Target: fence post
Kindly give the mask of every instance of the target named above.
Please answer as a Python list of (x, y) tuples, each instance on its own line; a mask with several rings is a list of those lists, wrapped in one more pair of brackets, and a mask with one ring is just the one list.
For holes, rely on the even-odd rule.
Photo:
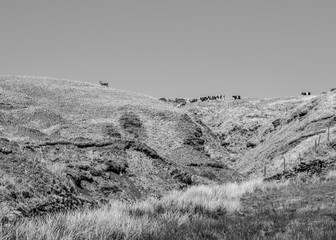
[(321, 135), (319, 135), (318, 144), (319, 147), (320, 143)]
[(317, 140), (315, 138), (315, 142), (314, 149), (315, 147), (315, 152), (317, 152)]
[(330, 126), (328, 126), (328, 131), (327, 140), (329, 143), (330, 139)]
[(284, 156), (283, 160), (284, 170), (283, 172), (287, 171), (286, 170), (286, 161)]
[(266, 166), (264, 166), (264, 178), (266, 178)]

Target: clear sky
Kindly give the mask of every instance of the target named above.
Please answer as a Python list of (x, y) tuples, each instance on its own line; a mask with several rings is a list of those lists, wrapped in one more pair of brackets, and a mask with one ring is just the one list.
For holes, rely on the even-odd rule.
[(53, 77), (96, 83), (100, 80), (109, 82), (110, 87), (138, 92), (156, 97), (195, 97), (207, 95), (222, 94), (228, 95), (237, 94), (248, 97), (274, 97), (295, 95), (305, 91), (320, 93), (336, 86), (336, 0), (313, 0), (194, 0), (132, 0), (94, 0), (90, 1), (82, 0), (39, 0), (0, 0), (0, 75), (25, 75)]

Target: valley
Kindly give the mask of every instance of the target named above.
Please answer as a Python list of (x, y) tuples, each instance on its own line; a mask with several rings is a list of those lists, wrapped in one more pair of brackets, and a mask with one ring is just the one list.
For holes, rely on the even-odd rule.
[[(277, 230), (283, 231), (293, 219), (298, 219), (303, 210), (316, 211), (322, 216), (330, 216), (325, 222), (329, 227), (334, 225), (334, 194), (336, 163), (336, 89), (315, 95), (286, 97), (270, 99), (243, 98), (234, 100), (227, 97), (209, 101), (192, 102), (181, 106), (149, 96), (115, 89), (101, 85), (60, 79), (12, 76), (0, 76), (0, 218), (3, 237), (14, 236), (10, 229), (11, 224), (20, 224), (21, 219), (33, 219), (71, 211), (97, 211), (116, 202), (127, 212), (130, 208), (153, 201), (161, 207), (166, 214), (188, 213), (186, 218), (182, 225), (176, 225), (175, 232), (179, 232), (181, 226), (191, 229), (192, 214), (196, 214), (196, 225), (201, 223), (202, 217), (209, 216), (204, 220), (214, 232), (211, 238), (198, 232), (196, 237), (176, 234), (177, 239), (231, 239), (220, 234), (215, 238), (220, 228), (216, 227), (224, 218), (237, 224), (252, 218), (258, 212), (264, 217), (266, 208), (286, 217), (281, 226), (273, 228), (275, 220), (264, 220), (273, 223), (265, 230), (259, 223), (255, 225), (255, 238), (268, 235), (277, 239), (286, 239), (289, 235), (276, 235)], [(183, 205), (178, 205), (172, 210), (166, 199), (176, 190), (185, 193), (203, 186), (213, 189), (230, 184), (243, 184), (256, 179), (264, 179), (254, 187), (244, 189), (237, 199), (237, 208), (231, 211), (226, 205), (218, 208), (214, 207), (204, 210), (200, 203), (190, 203), (195, 209), (184, 209)], [(152, 213), (143, 213), (155, 222), (162, 212), (151, 208)], [(174, 235), (160, 236), (153, 232), (152, 239), (170, 239)], [(329, 196), (317, 209), (316, 200), (325, 196)], [(136, 239), (133, 235), (129, 238), (122, 234), (115, 239)], [(279, 208), (285, 201), (293, 203)], [(282, 199), (274, 208), (275, 199)], [(331, 231), (327, 237), (333, 237), (335, 233)], [(104, 235), (99, 239), (112, 239)], [(305, 196), (310, 194), (311, 198), (306, 201)], [(147, 239), (141, 233), (139, 239)], [(197, 212), (197, 205), (203, 210)], [(212, 216), (218, 210), (218, 217)], [(287, 214), (301, 212), (294, 216)]]

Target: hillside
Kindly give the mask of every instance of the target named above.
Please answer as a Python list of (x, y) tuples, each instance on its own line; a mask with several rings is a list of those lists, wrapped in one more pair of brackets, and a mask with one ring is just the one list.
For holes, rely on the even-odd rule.
[[(336, 129), (336, 90), (317, 95), (290, 97), (270, 99), (251, 99), (216, 101), (200, 102), (190, 104), (184, 108), (199, 117), (221, 141), (221, 145), (228, 151), (229, 156), (227, 165), (238, 171), (251, 177), (263, 177), (265, 166), (267, 177), (282, 173), (284, 169), (283, 163), (285, 158), (285, 170), (289, 171), (314, 162), (327, 162), (332, 168), (336, 160), (336, 154), (334, 146)], [(319, 144), (315, 151), (315, 140)], [(328, 139), (328, 127), (329, 129), (329, 142)]]
[(317, 174), (322, 177), (336, 167), (336, 140), (335, 136), (336, 112), (336, 90), (317, 95), (288, 97), (269, 99), (252, 99), (244, 98), (240, 100), (220, 99), (189, 103), (179, 106), (173, 103), (161, 101), (152, 97), (93, 84), (59, 79), (31, 77), (0, 76), (0, 219), (15, 219), (22, 216), (29, 217), (59, 210), (102, 206), (114, 199), (130, 202), (151, 198), (159, 199), (172, 189), (183, 189), (195, 185), (205, 184), (210, 185), (241, 181), (248, 178), (265, 177), (269, 180), (296, 177), (301, 173), (310, 175)]
[(128, 201), (150, 197), (159, 197), (168, 190), (184, 188), (191, 185), (218, 183), (241, 180), (244, 176), (224, 165), (229, 155), (226, 149), (222, 147), (215, 134), (196, 116), (183, 109), (179, 109), (164, 103), (152, 97), (93, 84), (58, 79), (33, 77), (1, 76), (0, 81), (0, 174), (0, 218), (12, 219), (21, 216), (31, 216), (57, 210), (77, 208), (83, 206), (93, 207), (102, 205), (113, 199)]

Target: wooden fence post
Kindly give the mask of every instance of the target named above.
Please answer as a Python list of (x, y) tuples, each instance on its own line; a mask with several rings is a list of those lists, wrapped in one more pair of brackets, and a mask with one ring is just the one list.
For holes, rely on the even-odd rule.
[(315, 138), (315, 142), (314, 149), (316, 153), (317, 151), (317, 140)]
[(330, 139), (330, 126), (328, 126), (328, 131), (327, 140), (329, 143)]
[(319, 147), (320, 143), (321, 135), (319, 135), (318, 144)]
[(284, 156), (283, 161), (284, 168), (283, 172), (287, 171), (286, 170), (286, 161)]
[(266, 178), (266, 166), (264, 166), (264, 178)]

